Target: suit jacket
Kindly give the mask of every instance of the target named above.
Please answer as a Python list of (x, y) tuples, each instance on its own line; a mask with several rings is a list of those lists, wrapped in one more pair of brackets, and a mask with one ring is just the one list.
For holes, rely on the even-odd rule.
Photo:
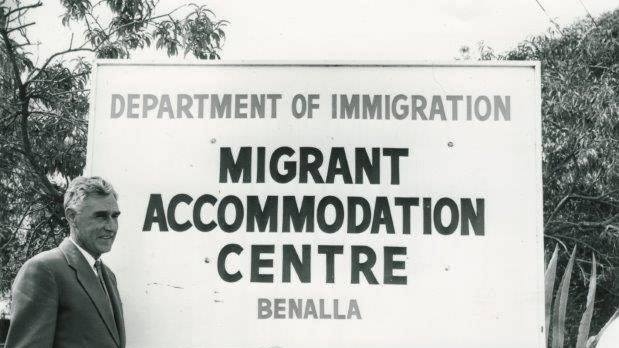
[(12, 315), (6, 343), (6, 348), (115, 348), (125, 348), (125, 337), (122, 306), (117, 288), (115, 274), (104, 264), (102, 273), (111, 302), (111, 307), (107, 302), (106, 295), (95, 273), (82, 254), (70, 240), (65, 239), (59, 247), (39, 254), (26, 262), (19, 271), (12, 288)]

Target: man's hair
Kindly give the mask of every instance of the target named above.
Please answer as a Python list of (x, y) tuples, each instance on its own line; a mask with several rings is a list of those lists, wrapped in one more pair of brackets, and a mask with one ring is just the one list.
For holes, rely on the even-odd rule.
[(65, 212), (69, 209), (78, 210), (78, 208), (82, 203), (86, 197), (94, 195), (105, 196), (112, 194), (116, 200), (119, 196), (110, 183), (109, 183), (100, 177), (94, 176), (92, 177), (77, 177), (71, 181), (64, 195), (64, 208)]

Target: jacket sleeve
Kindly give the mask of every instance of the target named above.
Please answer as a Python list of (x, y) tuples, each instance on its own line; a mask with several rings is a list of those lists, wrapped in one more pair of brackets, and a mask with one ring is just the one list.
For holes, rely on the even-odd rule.
[(31, 259), (22, 266), (13, 284), (12, 291), (11, 320), (6, 341), (6, 348), (52, 348), (54, 341), (58, 304), (58, 290), (54, 276), (41, 260)]

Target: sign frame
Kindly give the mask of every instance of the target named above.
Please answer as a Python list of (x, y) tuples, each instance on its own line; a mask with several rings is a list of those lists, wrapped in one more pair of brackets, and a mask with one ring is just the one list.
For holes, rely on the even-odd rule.
[(543, 218), (542, 171), (541, 91), (541, 70), (540, 63), (536, 61), (400, 61), (287, 61), (280, 62), (274, 61), (198, 61), (194, 62), (166, 60), (127, 60), (99, 59), (94, 62), (92, 71), (89, 118), (86, 167), (83, 174), (89, 176), (98, 174), (92, 171), (93, 156), (95, 145), (96, 116), (97, 72), (102, 66), (164, 66), (168, 67), (205, 66), (238, 67), (248, 68), (255, 67), (271, 67), (276, 68), (299, 67), (401, 67), (426, 67), (519, 67), (533, 69), (535, 78), (531, 87), (535, 92), (534, 108), (538, 111), (536, 115), (530, 115), (536, 119), (532, 121), (536, 140), (532, 157), (536, 163), (536, 192), (537, 200), (531, 203), (537, 213), (535, 217), (537, 258), (538, 266), (541, 270), (536, 280), (537, 288), (542, 295), (538, 297), (536, 318), (541, 328), (537, 348), (545, 347), (544, 337), (545, 327), (544, 284), (544, 249)]

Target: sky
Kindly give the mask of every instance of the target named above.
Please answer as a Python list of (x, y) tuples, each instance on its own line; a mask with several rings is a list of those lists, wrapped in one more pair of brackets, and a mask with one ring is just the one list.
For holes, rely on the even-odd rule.
[[(392, 60), (400, 61), (451, 60), (459, 55), (459, 48), (466, 45), (475, 51), (479, 41), (483, 41), (497, 52), (504, 52), (526, 38), (543, 33), (552, 25), (549, 18), (563, 26), (587, 15), (587, 11), (595, 16), (618, 7), (616, 0), (441, 0), (426, 1), (381, 0), (316, 0), (310, 1), (266, 0), (256, 1), (214, 0), (192, 2), (207, 5), (217, 16), (230, 22), (226, 29), (227, 37), (222, 54), (222, 59), (231, 60)], [(39, 25), (31, 31), (42, 43), (38, 49), (44, 55), (55, 50), (68, 47), (72, 31), (57, 24), (62, 11), (58, 1), (46, 0), (44, 8), (35, 13)], [(150, 59), (163, 59), (165, 55), (150, 51), (134, 53), (133, 58)], [(167, 11), (180, 5), (178, 0), (160, 0), (158, 11)], [(83, 30), (74, 27), (74, 43)]]

